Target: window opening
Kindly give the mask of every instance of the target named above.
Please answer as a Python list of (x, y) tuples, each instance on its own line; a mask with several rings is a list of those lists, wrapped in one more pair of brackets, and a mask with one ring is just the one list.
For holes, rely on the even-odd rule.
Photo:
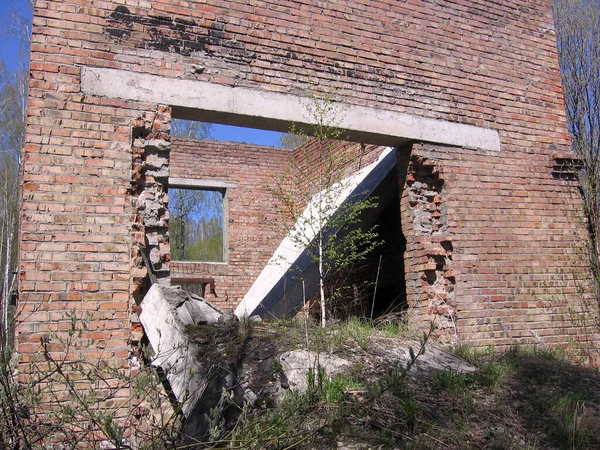
[(225, 262), (225, 252), (224, 237), (225, 189), (170, 187), (169, 192), (169, 208), (170, 212), (169, 231), (172, 260), (180, 261)]

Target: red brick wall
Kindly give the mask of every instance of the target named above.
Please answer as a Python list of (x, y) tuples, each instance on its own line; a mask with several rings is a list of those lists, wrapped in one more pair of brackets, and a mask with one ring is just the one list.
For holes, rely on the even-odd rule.
[[(128, 353), (132, 242), (132, 128), (139, 118), (152, 123), (156, 105), (83, 95), (80, 90), (80, 66), (105, 67), (290, 93), (303, 93), (312, 88), (316, 95), (337, 92), (347, 102), (491, 128), (499, 132), (503, 150), (498, 154), (431, 146), (422, 147), (442, 166), (447, 180), (448, 225), (455, 238), (457, 312), (466, 311), (458, 329), (465, 340), (488, 344), (491, 334), (504, 340), (505, 331), (491, 331), (478, 324), (480, 316), (503, 314), (525, 338), (530, 323), (549, 340), (565, 341), (563, 329), (556, 328), (541, 305), (557, 297), (573, 303), (578, 288), (566, 269), (584, 262), (573, 246), (567, 210), (574, 209), (571, 217), (580, 217), (581, 209), (573, 188), (549, 177), (548, 158), (552, 152), (567, 150), (568, 143), (549, 0), (469, 1), (444, 2), (420, 0), (309, 2), (276, 1), (176, 0), (36, 0), (33, 27), (27, 134), (24, 158), (19, 308), (22, 312), (17, 338), (24, 361), (49, 329), (69, 326), (64, 312), (73, 309), (92, 313), (92, 328), (110, 360), (121, 361)], [(572, 321), (565, 332), (577, 334)], [(583, 229), (574, 223), (575, 233)]]
[[(37, 1), (33, 43), (33, 72), (67, 73), (76, 81), (78, 64), (117, 68), (180, 78), (193, 78), (221, 84), (253, 86), (275, 91), (300, 92), (310, 87), (317, 92), (337, 90), (347, 101), (487, 127), (501, 131), (505, 150), (513, 150), (512, 146), (532, 148), (566, 144), (567, 137), (549, 1), (535, 0), (438, 2), (423, 0), (396, 1), (346, 0), (333, 3), (264, 1), (251, 6), (244, 1), (176, 1), (130, 2), (78, 0)], [(52, 90), (56, 86), (37, 83), (41, 90)]]
[[(376, 161), (385, 147), (373, 145), (363, 145), (353, 142), (331, 139), (321, 140), (313, 138), (302, 145), (293, 150), (295, 168), (305, 174), (304, 178), (308, 181), (313, 180), (318, 181), (319, 169), (326, 171), (329, 164), (333, 182), (344, 178)], [(309, 190), (315, 191), (319, 186), (310, 186)]]
[[(513, 152), (510, 159), (501, 154), (484, 154), (471, 150), (427, 144), (414, 144), (412, 151), (412, 163), (430, 166), (443, 181), (440, 198), (432, 200), (446, 227), (430, 234), (417, 232), (408, 207), (410, 170), (402, 200), (402, 224), (408, 243), (405, 257), (408, 299), (415, 320), (427, 322), (437, 314), (436, 322), (444, 325), (461, 342), (500, 347), (523, 343), (556, 344), (587, 349), (594, 347), (599, 335), (593, 321), (597, 309), (590, 285), (590, 277), (586, 248), (587, 237), (581, 213), (582, 203), (576, 182), (557, 178), (553, 173), (553, 159), (542, 153), (535, 155), (524, 152)], [(443, 285), (452, 289), (427, 295), (431, 284), (426, 278), (427, 270), (437, 270)], [(443, 267), (438, 266), (440, 256), (444, 261)]]
[(170, 160), (170, 177), (233, 182), (237, 186), (227, 189), (226, 197), (228, 221), (225, 225), (227, 237), (227, 261), (220, 263), (171, 262), (171, 277), (196, 277), (209, 276), (215, 278), (217, 298), (207, 292), (207, 299), (216, 306), (226, 309), (234, 309), (267, 263), (286, 233), (281, 220), (279, 201), (265, 188), (279, 182), (291, 155), (291, 150), (232, 142), (201, 141), (173, 139)]

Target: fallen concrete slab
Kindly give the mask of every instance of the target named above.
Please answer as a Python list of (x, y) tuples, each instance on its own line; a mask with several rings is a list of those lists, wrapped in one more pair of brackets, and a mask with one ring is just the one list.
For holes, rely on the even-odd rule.
[[(248, 291), (235, 311), (235, 315), (240, 318), (256, 315), (267, 319), (293, 316), (301, 308), (304, 298), (309, 299), (316, 291), (318, 284), (318, 271), (306, 245), (301, 244), (292, 237), (298, 234), (304, 236), (303, 241), (311, 241), (316, 237), (319, 231), (310, 218), (316, 216), (314, 211), (318, 202), (316, 195), (306, 208), (297, 223), (280, 244), (268, 263)], [(362, 201), (370, 197), (396, 166), (396, 154), (390, 147), (383, 151), (378, 160), (340, 182), (340, 189), (331, 189), (337, 197), (329, 201), (333, 207), (329, 209), (333, 215), (346, 203)], [(382, 206), (389, 199), (379, 199)], [(327, 227), (326, 220), (323, 228)]]
[[(411, 369), (409, 375), (416, 378), (434, 376), (437, 372), (448, 371), (452, 371), (458, 373), (472, 373), (476, 371), (476, 368), (463, 359), (447, 351), (433, 340), (429, 340), (426, 344), (424, 353), (418, 357)], [(411, 361), (410, 350), (411, 348), (416, 355), (421, 347), (421, 342), (414, 340), (408, 340), (400, 338), (373, 337), (370, 341), (368, 350), (371, 357), (383, 365), (388, 365), (391, 361), (395, 361), (404, 367)]]
[(200, 349), (197, 344), (190, 341), (184, 327), (196, 324), (217, 324), (223, 315), (220, 311), (209, 304), (201, 298), (181, 289), (167, 287), (154, 284), (141, 302), (139, 316), (154, 353), (152, 357), (152, 364), (162, 369), (178, 402), (184, 415), (188, 417), (207, 385), (205, 374), (199, 368), (198, 354)]

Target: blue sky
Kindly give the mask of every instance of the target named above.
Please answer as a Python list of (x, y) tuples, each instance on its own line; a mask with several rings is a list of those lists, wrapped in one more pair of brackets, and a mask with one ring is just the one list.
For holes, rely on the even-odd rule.
[[(28, 52), (24, 49), (19, 49), (19, 40), (11, 36), (12, 31), (16, 25), (11, 14), (14, 10), (21, 16), (25, 17), (31, 20), (31, 12), (28, 7), (28, 0), (0, 0), (0, 58), (6, 65), (9, 70), (14, 70), (22, 63), (26, 63)], [(216, 140), (243, 142), (262, 145), (280, 146), (280, 137), (281, 133), (240, 127), (235, 127), (215, 124), (212, 129), (212, 134)]]
[[(11, 15), (11, 11), (17, 11), (18, 14), (31, 20), (31, 13), (29, 9), (27, 0), (0, 0), (0, 57), (9, 69), (15, 69), (21, 61), (21, 57), (18, 39), (13, 38), (11, 35), (14, 31), (16, 25)], [(29, 54), (23, 48), (23, 55)]]
[(266, 145), (280, 147), (280, 137), (282, 133), (270, 131), (253, 129), (249, 128), (231, 126), (215, 124), (212, 129), (212, 134), (216, 140), (242, 142), (253, 144)]

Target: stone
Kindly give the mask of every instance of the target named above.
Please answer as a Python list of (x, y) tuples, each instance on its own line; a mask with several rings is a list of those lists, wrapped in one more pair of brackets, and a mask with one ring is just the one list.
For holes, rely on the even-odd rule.
[(318, 366), (322, 367), (328, 377), (331, 377), (342, 372), (350, 367), (353, 364), (347, 360), (332, 354), (319, 354), (315, 352), (304, 350), (293, 350), (282, 354), (277, 357), (281, 365), (281, 371), (285, 376), (290, 389), (305, 393), (308, 387), (307, 380), (309, 369), (313, 369), (316, 372)]
[[(439, 345), (430, 340), (426, 343), (424, 354), (419, 356), (409, 373), (413, 377), (428, 377), (433, 376), (436, 372), (451, 370), (458, 373), (474, 373), (477, 369), (461, 358), (446, 351)], [(402, 339), (381, 338), (375, 337), (371, 339), (369, 346), (369, 353), (374, 357), (382, 364), (388, 365), (394, 361), (398, 361), (402, 366), (406, 366), (410, 360), (410, 349), (412, 348), (415, 355), (417, 354), (422, 344), (418, 341), (409, 341)]]

